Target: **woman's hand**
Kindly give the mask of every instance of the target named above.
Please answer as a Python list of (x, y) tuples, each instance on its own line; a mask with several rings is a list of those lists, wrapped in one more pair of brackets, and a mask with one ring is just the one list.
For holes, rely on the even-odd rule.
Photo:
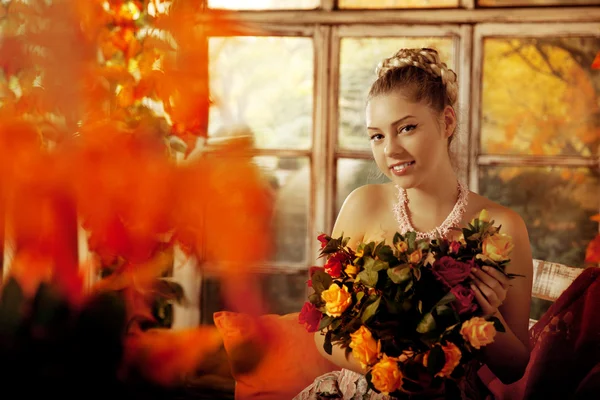
[(480, 305), (484, 315), (492, 315), (496, 313), (504, 301), (511, 281), (503, 274), (494, 268), (487, 266), (480, 268), (473, 268), (470, 276), (473, 281), (470, 288), (474, 291), (475, 297)]

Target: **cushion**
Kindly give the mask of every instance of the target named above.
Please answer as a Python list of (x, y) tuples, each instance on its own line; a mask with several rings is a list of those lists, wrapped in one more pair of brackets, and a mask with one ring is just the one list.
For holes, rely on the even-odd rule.
[(298, 313), (288, 314), (283, 316), (270, 314), (254, 318), (245, 314), (224, 311), (215, 313), (213, 317), (216, 327), (222, 335), (225, 349), (228, 354), (233, 376), (236, 380), (235, 399), (287, 400), (292, 398), (313, 382), (315, 378), (328, 372), (341, 369), (321, 356), (315, 345), (312, 333), (308, 333), (298, 321)]

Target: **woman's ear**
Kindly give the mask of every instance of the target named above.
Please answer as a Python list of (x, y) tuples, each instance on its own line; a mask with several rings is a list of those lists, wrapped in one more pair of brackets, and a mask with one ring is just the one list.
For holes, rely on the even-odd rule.
[(450, 138), (454, 133), (456, 129), (457, 125), (457, 119), (455, 111), (452, 106), (445, 106), (443, 113), (443, 134), (446, 139)]

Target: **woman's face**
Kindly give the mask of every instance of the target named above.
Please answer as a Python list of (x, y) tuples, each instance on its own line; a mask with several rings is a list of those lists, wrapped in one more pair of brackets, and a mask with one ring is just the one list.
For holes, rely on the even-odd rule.
[(448, 151), (448, 138), (453, 131), (455, 123), (454, 114), (449, 107), (444, 111), (443, 115), (439, 115), (426, 104), (409, 101), (399, 90), (387, 94), (376, 96), (369, 101), (366, 110), (367, 133), (368, 133), (374, 158), (380, 170), (394, 183), (406, 189), (417, 186), (425, 180), (434, 179), (439, 173), (441, 168), (446, 168), (450, 165)]

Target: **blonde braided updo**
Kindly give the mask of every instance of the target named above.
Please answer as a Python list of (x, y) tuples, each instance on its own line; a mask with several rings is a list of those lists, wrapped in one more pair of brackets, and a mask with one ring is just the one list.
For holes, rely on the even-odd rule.
[[(376, 69), (377, 79), (371, 86), (368, 96), (369, 100), (377, 96), (390, 93), (397, 90), (402, 90), (404, 95), (414, 102), (425, 102), (434, 110), (440, 113), (448, 106), (456, 107), (458, 95), (458, 88), (457, 75), (442, 62), (437, 51), (429, 48), (421, 48), (417, 49), (401, 49), (392, 56), (383, 60)], [(455, 135), (452, 135), (449, 140), (449, 145)]]

